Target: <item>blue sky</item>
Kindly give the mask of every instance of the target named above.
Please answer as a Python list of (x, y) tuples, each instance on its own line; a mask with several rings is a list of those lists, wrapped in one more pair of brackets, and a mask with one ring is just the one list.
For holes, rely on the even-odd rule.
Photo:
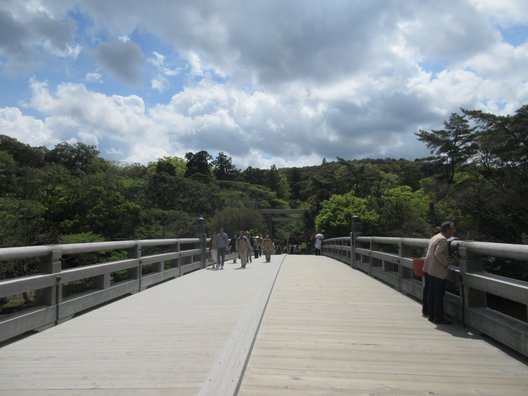
[(509, 115), (528, 102), (528, 3), (523, 0), (379, 0), (365, 1), (267, 0), (228, 0), (175, 1), (101, 0), (81, 1), (69, 0), (1, 0), (0, 5), (0, 132), (28, 144), (52, 147), (61, 141), (94, 144), (105, 158), (120, 162), (145, 164), (164, 156), (184, 157), (186, 152), (206, 150), (213, 156), (224, 151), (238, 167), (301, 166), (319, 164), (323, 158), (418, 158), (429, 154), (414, 134), (420, 129), (439, 129), (447, 118), (462, 107)]

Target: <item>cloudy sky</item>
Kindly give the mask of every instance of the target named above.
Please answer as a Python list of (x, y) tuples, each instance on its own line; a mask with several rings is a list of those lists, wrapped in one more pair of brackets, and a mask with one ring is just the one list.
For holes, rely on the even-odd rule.
[(62, 141), (95, 145), (107, 160), (148, 163), (164, 156), (184, 157), (186, 152), (208, 151), (213, 157), (224, 151), (241, 170), (249, 166), (261, 168), (312, 165), (337, 158), (418, 158), (429, 154), (414, 133), (421, 129), (441, 129), (443, 121), (460, 108), (479, 109), (497, 114), (510, 114), (528, 102), (528, 2), (524, 0), (84, 0), (0, 0), (0, 132), (30, 145), (51, 147)]

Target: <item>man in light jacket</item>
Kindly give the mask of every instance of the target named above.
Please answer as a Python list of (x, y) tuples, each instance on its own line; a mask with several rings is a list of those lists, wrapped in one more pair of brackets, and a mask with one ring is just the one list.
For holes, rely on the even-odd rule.
[(428, 320), (436, 324), (449, 324), (452, 323), (444, 318), (444, 313), (443, 300), (445, 292), (445, 280), (447, 276), (447, 269), (450, 264), (449, 258), (448, 239), (454, 234), (455, 228), (453, 222), (447, 221), (442, 224), (440, 228), (440, 233), (436, 234), (430, 239), (424, 264), (423, 270), (426, 274), (429, 287), (426, 304), (428, 315)]
[(219, 231), (216, 235), (217, 260), (216, 267), (218, 269), (223, 269), (224, 267), (225, 258), (226, 250), (229, 244), (229, 239), (228, 235), (224, 232), (224, 228), (220, 227)]

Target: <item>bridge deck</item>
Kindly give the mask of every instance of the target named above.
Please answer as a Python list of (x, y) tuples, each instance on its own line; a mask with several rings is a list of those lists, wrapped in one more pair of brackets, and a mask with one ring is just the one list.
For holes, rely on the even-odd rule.
[(419, 304), (371, 278), (329, 258), (310, 256), (273, 256), (273, 263), (267, 264), (258, 259), (244, 271), (229, 263), (224, 271), (202, 270), (163, 284), (97, 309), (55, 327), (0, 348), (0, 395), (192, 395), (197, 394), (228, 395), (237, 392), (242, 395), (298, 394), (303, 395), (338, 394), (437, 394), (528, 395), (528, 366), (458, 326), (436, 326), (421, 318)]

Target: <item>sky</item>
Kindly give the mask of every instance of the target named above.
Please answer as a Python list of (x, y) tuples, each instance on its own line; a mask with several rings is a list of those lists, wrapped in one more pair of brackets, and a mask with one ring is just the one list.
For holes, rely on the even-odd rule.
[(120, 163), (148, 163), (169, 155), (184, 158), (186, 153), (205, 150), (214, 158), (221, 152), (232, 158), (232, 163), (240, 169), (319, 165), (323, 159), (402, 158), (412, 160), (430, 155), (426, 147), (414, 135), (420, 130), (440, 129), (451, 114), (463, 108), (507, 115), (528, 103), (528, 0), (299, 0), (0, 0), (0, 132), (29, 145), (52, 147), (61, 142), (95, 145), (103, 158)]

